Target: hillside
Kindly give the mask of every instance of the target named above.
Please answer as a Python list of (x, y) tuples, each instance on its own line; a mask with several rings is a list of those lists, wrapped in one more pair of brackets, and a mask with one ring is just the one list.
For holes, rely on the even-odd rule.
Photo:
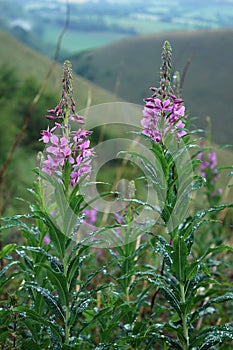
[[(1, 137), (0, 138), (0, 170), (4, 162), (11, 147), (23, 124), (31, 103), (38, 91), (39, 87), (44, 80), (50, 67), (51, 61), (20, 43), (16, 40), (3, 32), (0, 32), (0, 126)], [(47, 87), (35, 109), (23, 139), (20, 145), (17, 149), (4, 179), (4, 187), (0, 182), (0, 216), (3, 212), (10, 215), (19, 211), (24, 210), (24, 205), (15, 198), (20, 197), (25, 198), (27, 193), (26, 188), (31, 187), (35, 177), (33, 170), (36, 164), (36, 154), (39, 149), (43, 149), (42, 143), (37, 141), (40, 137), (40, 130), (47, 128), (48, 121), (44, 117), (48, 109), (54, 108), (60, 99), (61, 91), (62, 65), (56, 65)], [(87, 99), (92, 105), (116, 100), (114, 96), (78, 76), (74, 76), (74, 97), (77, 103), (77, 111), (87, 106)]]
[(205, 119), (206, 115), (212, 116), (213, 140), (219, 144), (232, 143), (233, 78), (233, 29), (225, 29), (223, 30), (207, 30), (166, 33), (132, 38), (81, 54), (70, 57), (75, 71), (93, 82), (125, 99), (138, 104), (143, 104), (143, 98), (150, 95), (149, 87), (157, 85), (159, 78), (160, 56), (161, 48), (164, 40), (169, 40), (173, 48), (173, 69), (182, 73), (187, 62), (191, 59), (185, 79), (183, 93), (186, 106), (191, 116), (199, 117), (196, 123), (199, 127), (206, 127)]
[[(38, 83), (42, 83), (45, 78), (49, 68), (51, 61), (42, 55), (24, 45), (4, 32), (0, 31), (0, 65), (6, 65), (15, 69), (18, 75), (23, 79), (30, 77), (34, 77)], [(114, 96), (100, 88), (80, 77), (74, 76), (74, 84), (75, 98), (77, 101), (79, 110), (83, 108), (87, 105), (88, 92), (91, 93), (91, 104), (96, 104), (116, 100)], [(48, 83), (47, 91), (53, 92), (58, 94), (58, 101), (60, 97), (62, 69), (62, 65), (56, 65), (56, 66), (53, 73)], [(48, 106), (49, 109), (52, 106)]]
[[(5, 86), (0, 76), (1, 113), (0, 124), (1, 135), (0, 142), (0, 167), (6, 155), (25, 118), (25, 114), (36, 92), (34, 82), (31, 86), (30, 78), (33, 77), (36, 83), (41, 83), (46, 75), (51, 62), (46, 58), (33, 51), (6, 34), (0, 32), (0, 47), (1, 51), (0, 60), (1, 71), (7, 76), (8, 70), (3, 67), (14, 67), (18, 77), (19, 86), (14, 86), (14, 79), (11, 83), (11, 87)], [(15, 197), (21, 197), (25, 198), (26, 188), (32, 186), (34, 175), (32, 171), (35, 165), (37, 147), (41, 129), (47, 127), (47, 122), (43, 116), (48, 108), (53, 108), (60, 98), (62, 67), (58, 64), (49, 82), (45, 97), (40, 100), (28, 129), (26, 138), (16, 152), (7, 174), (5, 186), (5, 192), (1, 195), (4, 200), (4, 212), (9, 214), (13, 213), (24, 210), (22, 204), (17, 201)], [(88, 97), (91, 93), (91, 105), (118, 100), (120, 99), (93, 84), (78, 76), (74, 76), (74, 86), (75, 98), (78, 103), (78, 108), (81, 109), (86, 106)], [(225, 150), (218, 151), (219, 160), (219, 164), (224, 165), (232, 163), (232, 152)], [(153, 74), (151, 74), (151, 82), (159, 74), (158, 69), (153, 69)], [(158, 67), (161, 47), (158, 47), (158, 51), (154, 56), (154, 61), (158, 60)], [(115, 137), (119, 136), (120, 129), (114, 128)], [(23, 84), (29, 77), (29, 84), (25, 85)], [(223, 187), (226, 185), (227, 177), (222, 183)], [(122, 73), (121, 80), (123, 79), (126, 73)], [(149, 92), (146, 85), (145, 93)], [(114, 67), (112, 67), (112, 74), (114, 74)], [(46, 126), (41, 127), (44, 122)], [(133, 84), (136, 90), (137, 85)], [(15, 175), (17, 172), (17, 182)]]

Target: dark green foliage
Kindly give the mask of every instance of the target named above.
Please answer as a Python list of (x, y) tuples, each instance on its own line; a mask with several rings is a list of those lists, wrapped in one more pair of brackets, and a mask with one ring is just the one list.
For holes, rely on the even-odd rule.
[[(55, 103), (55, 95), (51, 93), (44, 93), (33, 111), (31, 111), (31, 106), (32, 102), (39, 90), (39, 86), (34, 78), (28, 78), (22, 81), (19, 77), (16, 70), (7, 65), (0, 65), (0, 105), (1, 109), (0, 128), (1, 131), (0, 146), (1, 151), (0, 156), (0, 169), (3, 165), (12, 147), (26, 120), (30, 120), (28, 126), (20, 144), (20, 148), (14, 153), (13, 161), (7, 169), (7, 176), (4, 178), (2, 186), (5, 200), (3, 212), (8, 212), (9, 208), (14, 212), (14, 207), (20, 207), (16, 200), (14, 203), (11, 198), (13, 193), (15, 197), (22, 197), (22, 187), (24, 192), (32, 177), (31, 170), (35, 165), (35, 151), (42, 150), (42, 144), (38, 141), (40, 137), (40, 131), (47, 128), (47, 122), (44, 116), (46, 112), (48, 104)], [(16, 173), (18, 182), (12, 181)]]
[[(6, 65), (2, 65), (0, 68), (0, 94), (1, 114), (0, 129), (3, 131), (0, 143), (1, 149), (1, 162), (5, 159), (7, 154), (22, 126), (28, 114), (31, 114), (30, 107), (32, 102), (39, 90), (39, 86), (34, 78), (28, 78), (24, 80), (21, 80), (14, 69)], [(23, 145), (31, 146), (29, 148), (35, 150), (42, 149), (38, 141), (37, 141), (40, 137), (40, 130), (47, 128), (48, 121), (42, 116), (46, 115), (47, 107), (49, 103), (54, 104), (56, 103), (55, 95), (46, 93), (42, 96), (40, 101), (31, 115), (30, 122), (23, 140)]]

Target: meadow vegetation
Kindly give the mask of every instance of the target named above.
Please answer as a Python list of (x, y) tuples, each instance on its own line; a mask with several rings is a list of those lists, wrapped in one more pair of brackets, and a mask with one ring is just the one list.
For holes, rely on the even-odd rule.
[[(124, 192), (114, 189), (91, 197), (82, 189), (95, 184), (92, 180), (93, 164), (97, 151), (91, 144), (89, 138), (92, 132), (85, 128), (85, 117), (78, 114), (75, 105), (71, 65), (69, 61), (64, 62), (61, 95), (59, 102), (51, 106), (46, 117), (51, 122), (41, 132), (41, 143), (44, 147), (44, 153), (39, 155), (34, 185), (29, 191), (33, 198), (28, 201), (28, 214), (1, 217), (1, 234), (5, 235), (10, 230), (11, 241), (1, 246), (0, 255), (1, 268), (0, 275), (0, 342), (1, 350), (47, 350), (96, 349), (103, 350), (138, 349), (153, 350), (228, 350), (232, 349), (233, 333), (232, 304), (233, 300), (232, 285), (232, 204), (225, 195), (230, 183), (222, 190), (217, 182), (222, 170), (227, 170), (228, 180), (232, 178), (232, 164), (222, 169), (218, 165), (218, 159), (210, 144), (210, 129), (207, 133), (207, 140), (197, 138), (198, 132), (189, 129), (190, 121), (183, 100), (180, 96), (179, 81), (174, 82), (171, 78), (171, 45), (165, 40), (162, 50), (162, 59), (159, 84), (152, 89), (151, 97), (147, 97), (142, 112), (141, 127), (133, 135), (146, 145), (146, 154), (139, 151), (122, 151), (130, 161), (138, 165), (142, 173), (137, 173)], [(109, 196), (114, 196), (117, 203), (125, 205), (114, 211), (106, 210)], [(139, 179), (147, 191), (147, 199), (138, 196), (136, 183)], [(104, 210), (94, 206), (95, 201), (101, 198), (105, 200), (106, 206)], [(16, 83), (16, 77), (8, 67), (9, 83)], [(108, 181), (114, 181), (110, 175)]]
[[(62, 67), (4, 32), (0, 32), (0, 132), (0, 350), (70, 350), (74, 349), (117, 350), (231, 350), (233, 345), (232, 235), (233, 185), (233, 159), (230, 105), (231, 101), (231, 65), (232, 29), (223, 30), (166, 34), (174, 49), (174, 56), (169, 42), (164, 40), (164, 34), (132, 38), (98, 49), (80, 53), (71, 57), (75, 71), (83, 76), (73, 74), (70, 61), (66, 60)], [(125, 27), (125, 17), (129, 17), (131, 9), (129, 5), (121, 6), (112, 18), (114, 5), (106, 2), (103, 15), (95, 3), (78, 7), (82, 21), (78, 15), (74, 16), (71, 28), (72, 36), (78, 28), (81, 41), (83, 27), (88, 34), (79, 49), (92, 45), (92, 24), (99, 35), (106, 34), (101, 43), (98, 38), (97, 45), (122, 36), (138, 34), (133, 26), (135, 17), (140, 19), (139, 31), (148, 32), (148, 22), (158, 15), (160, 30), (165, 22), (180, 27), (178, 3), (185, 5), (183, 0), (173, 0), (174, 18), (169, 17), (162, 2), (155, 8), (151, 0), (144, 8), (137, 7)], [(39, 14), (36, 37), (22, 30), (19, 39), (41, 52), (46, 51), (46, 46), (40, 46), (46, 35), (51, 50), (64, 11), (57, 17), (52, 17), (44, 11), (46, 2), (35, 9), (30, 0), (25, 0), (23, 9), (18, 1), (11, 9), (6, 1), (2, 3), (12, 20), (19, 15)], [(109, 104), (119, 112), (114, 101), (132, 101), (143, 106), (132, 105), (131, 113), (140, 111), (140, 126), (128, 132), (128, 110), (125, 106), (125, 125), (110, 123), (110, 118), (88, 131), (85, 123), (92, 106)], [(145, 153), (132, 148), (117, 153), (116, 158), (108, 160), (99, 168), (98, 146), (104, 145), (105, 154), (116, 145), (112, 140), (120, 138), (135, 140), (144, 147)], [(217, 5), (210, 16), (210, 26), (228, 23), (231, 14), (216, 16)], [(201, 27), (205, 9), (201, 15), (196, 9), (198, 1), (190, 2), (195, 26)], [(9, 164), (5, 164), (14, 143), (25, 124), (26, 128)], [(49, 33), (40, 29), (39, 23), (45, 23), (50, 20)], [(15, 36), (19, 31), (9, 30), (7, 21), (2, 21), (1, 26)], [(66, 36), (67, 51), (72, 46), (73, 37)], [(96, 11), (91, 19), (85, 16), (86, 11)], [(97, 196), (86, 190), (94, 185)], [(104, 207), (98, 207), (99, 199), (104, 200)], [(201, 126), (206, 130), (196, 130), (196, 125)], [(95, 167), (100, 170), (94, 179)], [(183, 19), (190, 16), (184, 10)], [(36, 101), (32, 112), (32, 101)]]

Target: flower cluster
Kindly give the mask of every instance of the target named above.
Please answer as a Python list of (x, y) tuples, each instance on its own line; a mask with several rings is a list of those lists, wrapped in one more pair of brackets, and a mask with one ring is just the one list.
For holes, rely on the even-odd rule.
[(161, 142), (163, 137), (169, 132), (175, 133), (179, 138), (186, 134), (184, 121), (185, 115), (185, 108), (183, 105), (183, 100), (175, 96), (170, 83), (171, 53), (171, 48), (169, 43), (165, 41), (162, 54), (162, 61), (160, 87), (158, 88), (151, 88), (154, 94), (150, 97), (145, 99), (146, 104), (143, 111), (143, 118), (141, 122), (143, 129), (142, 133), (149, 137), (154, 141), (158, 143)]
[[(72, 134), (70, 131), (69, 138), (63, 135), (56, 135), (52, 133), (47, 129), (46, 131), (42, 131), (42, 139), (45, 143), (50, 144), (46, 149), (47, 158), (43, 159), (42, 164), (42, 170), (52, 176), (55, 174), (59, 175), (59, 171), (61, 171), (64, 167), (67, 160), (71, 166), (70, 179), (71, 185), (73, 186), (77, 184), (81, 176), (85, 175), (90, 173), (92, 168), (91, 166), (92, 150), (90, 147), (90, 140), (86, 139), (90, 132), (82, 129), (77, 130), (72, 138)], [(51, 135), (47, 136), (49, 132)], [(43, 134), (46, 133), (46, 136)]]
[(41, 131), (42, 138), (40, 140), (46, 144), (45, 152), (46, 156), (42, 161), (41, 169), (51, 176), (56, 175), (60, 176), (66, 164), (69, 168), (70, 172), (70, 183), (73, 187), (77, 184), (82, 176), (88, 176), (92, 170), (91, 163), (92, 155), (93, 151), (90, 147), (90, 141), (88, 137), (92, 132), (80, 128), (73, 132), (70, 127), (70, 122), (75, 122), (75, 124), (83, 124), (83, 117), (79, 116), (75, 111), (75, 104), (72, 95), (72, 77), (70, 64), (67, 60), (64, 65), (64, 71), (62, 97), (61, 100), (55, 109), (48, 111), (54, 114), (45, 117), (54, 120), (59, 120), (59, 122), (56, 121), (54, 126)]
[(49, 115), (46, 115), (46, 119), (53, 120), (62, 119), (64, 123), (64, 121), (75, 121), (80, 124), (83, 124), (83, 116), (78, 115), (75, 110), (75, 102), (73, 98), (72, 76), (72, 72), (71, 65), (69, 61), (65, 61), (64, 64), (64, 70), (62, 82), (62, 94), (61, 99), (57, 106), (53, 109), (48, 110)]
[(167, 99), (163, 101), (155, 92), (150, 98), (145, 99), (146, 105), (143, 111), (143, 118), (141, 123), (143, 127), (143, 134), (147, 135), (154, 141), (158, 143), (161, 142), (163, 136), (169, 131), (173, 132), (176, 131), (176, 136), (181, 137), (187, 133), (184, 129), (185, 125), (182, 119), (184, 116), (185, 108), (182, 104), (183, 100), (175, 97), (174, 95), (170, 94)]
[[(217, 156), (215, 152), (209, 153), (205, 156), (204, 152), (200, 152), (197, 157), (201, 162), (200, 164), (200, 168), (201, 176), (205, 178), (207, 182), (207, 186), (209, 185), (212, 187), (220, 176), (216, 168), (217, 164)], [(218, 195), (222, 193), (222, 189), (217, 189), (217, 193)], [(212, 192), (212, 196), (216, 196), (215, 192)]]

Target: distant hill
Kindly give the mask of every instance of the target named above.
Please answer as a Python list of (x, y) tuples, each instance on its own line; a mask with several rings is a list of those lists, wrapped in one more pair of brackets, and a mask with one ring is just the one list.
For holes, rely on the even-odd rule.
[[(35, 51), (31, 49), (4, 32), (0, 31), (0, 65), (6, 65), (15, 69), (19, 77), (23, 79), (30, 77), (34, 77), (39, 84), (44, 80), (48, 71), (51, 61), (47, 58)], [(75, 98), (77, 102), (78, 109), (82, 109), (87, 105), (88, 93), (91, 97), (91, 105), (112, 101), (116, 101), (116, 99), (112, 94), (107, 92), (82, 78), (74, 75), (74, 88)], [(53, 92), (58, 94), (58, 102), (61, 94), (61, 88), (62, 66), (57, 64), (48, 83), (47, 91)], [(52, 106), (48, 106), (50, 109)]]
[[(27, 187), (31, 187), (34, 176), (32, 169), (35, 165), (35, 151), (32, 147), (39, 137), (40, 126), (41, 120), (44, 120), (43, 116), (47, 109), (54, 107), (54, 94), (57, 101), (60, 99), (61, 89), (62, 65), (57, 65), (49, 82), (46, 90), (48, 94), (48, 98), (44, 100), (44, 104), (40, 111), (44, 108), (44, 113), (35, 111), (33, 118), (34, 122), (31, 128), (35, 127), (37, 131), (35, 138), (31, 133), (32, 144), (26, 146), (24, 142), (18, 149), (8, 171), (5, 197), (8, 198), (5, 205), (5, 213), (13, 213), (23, 211), (22, 204), (12, 198), (19, 197), (25, 197), (25, 192)], [(51, 63), (48, 59), (22, 44), (7, 34), (0, 32), (0, 65), (4, 71), (4, 65), (15, 68), (15, 71), (22, 82), (28, 78), (33, 77), (37, 83), (41, 83), (44, 79)], [(25, 95), (20, 86), (16, 89), (22, 90), (20, 100), (15, 99), (14, 93), (13, 89), (6, 91), (7, 101), (0, 99), (1, 104), (0, 115), (0, 127), (1, 135), (0, 144), (1, 154), (4, 156), (9, 151), (9, 147), (22, 124), (22, 106), (26, 107), (30, 105), (32, 92), (28, 91)], [(119, 100), (119, 98), (78, 76), (74, 76), (74, 97), (77, 102), (78, 110), (83, 108), (87, 105), (87, 101), (91, 96), (91, 105)], [(154, 54), (154, 62), (156, 62), (149, 75), (150, 81), (142, 76), (141, 84), (144, 84), (145, 91), (141, 90), (141, 99), (146, 95), (150, 93), (147, 87), (155, 84), (158, 79), (160, 61), (161, 41), (157, 45), (157, 50)], [(225, 150), (218, 151), (220, 165), (232, 164), (232, 152)], [(122, 66), (121, 79), (121, 83), (125, 82), (125, 78), (129, 77), (133, 78), (133, 72), (126, 71), (123, 64)], [(128, 91), (129, 94), (138, 89), (137, 82), (137, 73), (141, 73), (137, 67), (135, 75), (135, 82), (131, 84), (131, 90)], [(146, 68), (147, 63), (141, 60), (141, 64), (132, 61), (132, 66), (138, 67), (142, 70)], [(109, 72), (110, 75), (115, 75), (114, 68), (119, 71), (119, 64), (111, 57), (114, 64)], [(135, 53), (135, 60), (139, 60), (142, 55)], [(220, 130), (225, 124), (218, 121), (218, 126)], [(129, 98), (127, 88), (122, 96)], [(112, 52), (111, 47), (102, 50), (109, 50), (109, 56)], [(105, 63), (108, 67), (108, 57), (105, 57)], [(0, 84), (0, 89), (2, 85), (4, 91), (8, 87)], [(126, 42), (119, 43), (124, 47)], [(50, 94), (53, 94), (52, 99), (50, 99)], [(111, 89), (114, 90), (114, 83)], [(118, 50), (114, 51), (117, 55)], [(223, 182), (229, 179), (225, 178)], [(130, 58), (131, 52), (128, 53)], [(97, 76), (101, 71), (96, 73)]]
[(211, 116), (213, 128), (213, 140), (219, 144), (232, 143), (233, 111), (233, 29), (225, 29), (223, 30), (206, 30), (166, 33), (132, 38), (81, 54), (72, 56), (70, 59), (76, 72), (86, 78), (109, 91), (114, 92), (119, 96), (134, 103), (143, 104), (143, 98), (150, 95), (149, 87), (158, 85), (161, 49), (164, 40), (169, 40), (173, 48), (173, 71), (178, 70), (181, 74), (189, 60), (191, 60), (185, 78), (183, 96), (187, 108), (191, 116), (200, 117), (196, 123), (200, 127), (206, 127), (205, 119), (207, 115)]

